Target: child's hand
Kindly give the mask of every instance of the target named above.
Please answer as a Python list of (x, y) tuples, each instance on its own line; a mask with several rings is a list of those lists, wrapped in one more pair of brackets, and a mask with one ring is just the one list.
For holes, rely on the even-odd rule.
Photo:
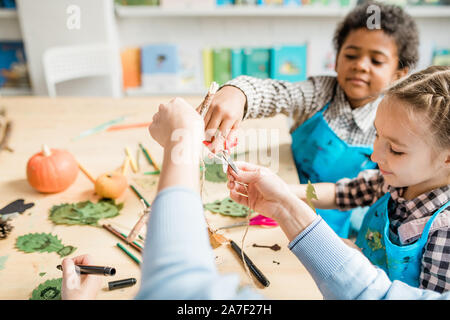
[(63, 271), (62, 292), (62, 300), (91, 300), (95, 299), (102, 285), (101, 277), (97, 275), (79, 275), (75, 270), (75, 265), (94, 265), (91, 255), (84, 255), (73, 258), (65, 258), (62, 262)]
[[(269, 169), (264, 167), (259, 166), (244, 162), (237, 162), (235, 163), (239, 170), (239, 174), (236, 174), (229, 166), (227, 173), (228, 181), (227, 186), (230, 190), (230, 198), (237, 202), (250, 208), (266, 216), (277, 220), (283, 207), (289, 200), (290, 196), (295, 198), (295, 195), (291, 194), (289, 187), (283, 180)], [(240, 194), (249, 195), (247, 197)]]
[[(224, 86), (215, 94), (208, 111), (204, 119), (206, 136), (206, 140), (209, 141), (213, 140), (210, 146), (208, 146), (213, 153), (215, 153), (223, 149), (225, 139), (226, 140), (233, 141), (239, 125), (243, 118), (246, 101), (246, 97), (240, 89), (232, 86)], [(200, 106), (196, 109), (200, 111)]]
[(203, 129), (203, 123), (201, 117), (191, 105), (181, 98), (174, 98), (168, 103), (160, 105), (157, 113), (153, 117), (152, 123), (149, 127), (149, 131), (152, 137), (164, 148), (168, 146), (171, 141), (179, 141), (179, 139), (186, 139), (186, 142), (194, 142), (198, 139), (199, 145), (203, 139), (204, 134)]

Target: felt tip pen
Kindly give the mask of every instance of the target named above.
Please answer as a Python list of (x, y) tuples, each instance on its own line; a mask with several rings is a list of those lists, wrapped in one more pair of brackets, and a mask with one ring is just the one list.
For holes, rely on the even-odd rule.
[[(75, 271), (80, 274), (92, 274), (110, 276), (114, 276), (116, 273), (116, 269), (111, 267), (99, 266), (78, 265), (75, 265)], [(62, 271), (63, 270), (62, 265), (58, 265), (57, 268)]]
[[(250, 259), (244, 252), (243, 254), (245, 263), (249, 268), (250, 270), (258, 280), (263, 286), (268, 287), (270, 284), (269, 280), (265, 277), (262, 273), (254, 264)], [(242, 255), (242, 251), (238, 245), (232, 240), (230, 240), (230, 244), (232, 248), (239, 256), (240, 259)]]
[(135, 285), (137, 281), (136, 280), (135, 278), (128, 278), (126, 279), (118, 280), (116, 281), (108, 282), (108, 288), (109, 290), (113, 290), (122, 288), (129, 287)]

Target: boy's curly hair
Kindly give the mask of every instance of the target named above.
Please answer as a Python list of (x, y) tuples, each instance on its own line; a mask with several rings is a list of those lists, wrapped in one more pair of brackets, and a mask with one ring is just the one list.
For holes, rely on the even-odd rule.
[(397, 47), (399, 61), (398, 68), (401, 69), (405, 67), (414, 68), (418, 62), (419, 56), (418, 50), (419, 42), (418, 30), (415, 22), (412, 17), (408, 14), (399, 6), (386, 4), (374, 1), (369, 1), (355, 7), (344, 19), (338, 26), (333, 37), (333, 44), (338, 55), (344, 42), (351, 31), (363, 28), (367, 28), (367, 23), (368, 19), (372, 14), (372, 12), (367, 13), (367, 8), (372, 5), (378, 6), (380, 10), (380, 26), (383, 31), (394, 39)]

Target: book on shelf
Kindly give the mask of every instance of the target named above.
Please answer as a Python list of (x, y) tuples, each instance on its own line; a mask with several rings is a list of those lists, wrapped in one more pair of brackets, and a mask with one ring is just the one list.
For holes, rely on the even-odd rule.
[(219, 6), (229, 6), (234, 4), (234, 0), (216, 0), (216, 5)]
[(284, 0), (257, 0), (257, 5), (283, 5)]
[(213, 81), (217, 82), (220, 85), (222, 85), (231, 79), (231, 50), (228, 48), (214, 48), (212, 53), (213, 59)]
[(0, 88), (9, 88), (26, 89), (30, 88), (30, 83), (24, 47), (23, 43), (20, 41), (0, 41)]
[(0, 8), (13, 9), (17, 8), (16, 7), (16, 3), (15, 0), (0, 0)]
[(243, 50), (240, 48), (232, 48), (231, 51), (231, 78), (235, 78), (239, 76), (244, 74), (243, 55)]
[(178, 87), (181, 92), (202, 92), (204, 89), (204, 74), (202, 58), (202, 52), (199, 48), (192, 46), (179, 46), (179, 61), (180, 65)]
[(204, 87), (208, 89), (210, 85), (213, 81), (213, 56), (212, 49), (210, 48), (205, 48), (202, 51), (203, 69), (204, 83)]
[(289, 81), (293, 82), (306, 80), (307, 76), (307, 47), (305, 43), (304, 45), (276, 46), (271, 48), (270, 71), (270, 77), (273, 79)]
[(140, 87), (141, 85), (141, 48), (126, 48), (121, 51), (122, 72), (123, 78), (123, 87), (124, 89)]
[(270, 48), (245, 48), (243, 56), (244, 64), (243, 62), (244, 67), (243, 68), (244, 74), (250, 76), (260, 78), (270, 78)]
[(142, 47), (141, 52), (142, 86), (150, 91), (170, 91), (178, 88), (178, 73), (179, 69), (178, 50), (176, 45), (170, 44), (154, 44)]
[(216, 0), (160, 0), (160, 4), (161, 8), (180, 9), (201, 8), (199, 9), (210, 8), (214, 8), (216, 4)]
[(115, 3), (126, 6), (128, 5), (133, 6), (141, 5), (144, 6), (159, 6), (160, 4), (160, 0), (115, 0)]
[(239, 6), (239, 5), (243, 6), (241, 5), (255, 5), (257, 4), (257, 0), (235, 0), (234, 4)]

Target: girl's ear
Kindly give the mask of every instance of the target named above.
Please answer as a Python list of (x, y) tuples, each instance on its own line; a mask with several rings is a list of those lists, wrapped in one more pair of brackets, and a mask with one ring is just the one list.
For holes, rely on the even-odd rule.
[(394, 79), (393, 80), (395, 81), (400, 79), (404, 77), (408, 74), (409, 70), (409, 67), (403, 67), (405, 68), (397, 69), (397, 70), (394, 75)]

